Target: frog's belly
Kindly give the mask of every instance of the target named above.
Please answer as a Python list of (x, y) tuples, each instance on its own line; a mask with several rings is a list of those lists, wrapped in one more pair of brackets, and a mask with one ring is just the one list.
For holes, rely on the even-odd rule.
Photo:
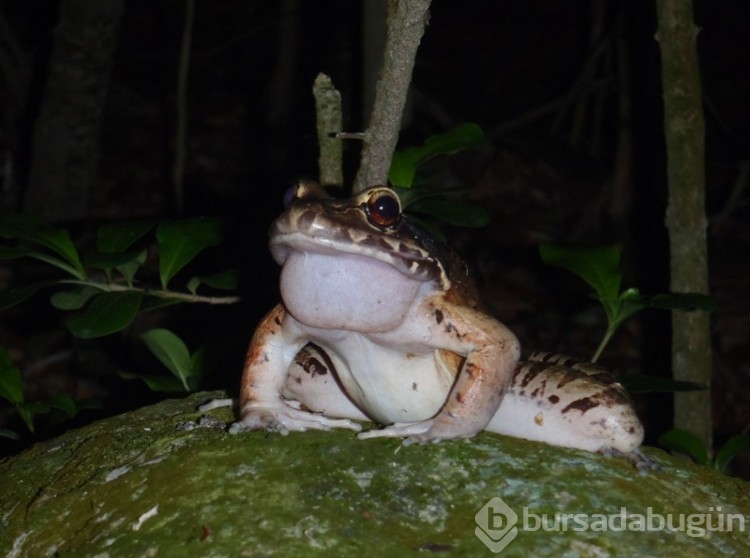
[(345, 398), (367, 417), (384, 425), (400, 422), (410, 422), (428, 419), (436, 414), (445, 402), (452, 383), (452, 376), (438, 370), (433, 352), (419, 354), (407, 351), (386, 350), (381, 347), (369, 347), (356, 337), (339, 343), (337, 348), (323, 347), (335, 368), (338, 382), (331, 382), (330, 378), (319, 375), (315, 378), (305, 377), (306, 385), (289, 383), (287, 391), (294, 391), (293, 397), (299, 400), (306, 408), (329, 415), (334, 414), (347, 418), (362, 419), (340, 399)]

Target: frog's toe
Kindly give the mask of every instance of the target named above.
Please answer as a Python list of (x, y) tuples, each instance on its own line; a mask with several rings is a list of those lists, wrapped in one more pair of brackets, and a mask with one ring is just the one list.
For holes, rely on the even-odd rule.
[(662, 470), (661, 466), (655, 461), (645, 454), (638, 448), (629, 452), (623, 452), (613, 448), (606, 447), (599, 450), (601, 454), (623, 459), (627, 461), (635, 467), (641, 476), (647, 476), (651, 471), (658, 472)]
[(199, 412), (205, 412), (219, 408), (230, 407), (230, 408), (236, 406), (236, 401), (230, 398), (226, 398), (222, 399), (213, 399), (198, 407)]
[(329, 430), (333, 428), (343, 428), (357, 431), (361, 430), (361, 425), (348, 419), (335, 419), (306, 411), (283, 402), (269, 404), (255, 403), (246, 405), (243, 409), (241, 419), (230, 427), (229, 432), (234, 433), (252, 430), (264, 430), (275, 431), (285, 435), (293, 431), (318, 430)]
[(359, 439), (369, 439), (383, 437), (398, 437), (405, 438), (404, 443), (409, 443), (407, 440), (421, 435), (428, 431), (432, 424), (432, 420), (407, 423), (396, 423), (381, 429), (376, 429), (361, 433), (358, 436)]

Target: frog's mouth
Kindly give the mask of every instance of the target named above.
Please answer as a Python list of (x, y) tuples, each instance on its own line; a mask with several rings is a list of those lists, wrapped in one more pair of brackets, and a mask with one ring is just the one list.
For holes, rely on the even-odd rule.
[(423, 282), (438, 279), (440, 275), (440, 266), (436, 259), (418, 247), (409, 246), (401, 240), (384, 236), (378, 236), (357, 230), (353, 231), (340, 230), (332, 235), (329, 229), (318, 229), (314, 236), (300, 232), (289, 232), (273, 231), (269, 245), (271, 252), (276, 262), (283, 266), (291, 252), (312, 253), (330, 256), (359, 256), (387, 264), (410, 279)]

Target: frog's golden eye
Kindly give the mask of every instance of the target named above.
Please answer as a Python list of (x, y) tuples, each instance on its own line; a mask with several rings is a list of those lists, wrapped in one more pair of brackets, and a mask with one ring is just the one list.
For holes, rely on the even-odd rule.
[(368, 219), (372, 224), (380, 228), (386, 228), (395, 226), (400, 221), (401, 211), (400, 203), (397, 196), (389, 190), (375, 190), (368, 199), (366, 204), (366, 208)]

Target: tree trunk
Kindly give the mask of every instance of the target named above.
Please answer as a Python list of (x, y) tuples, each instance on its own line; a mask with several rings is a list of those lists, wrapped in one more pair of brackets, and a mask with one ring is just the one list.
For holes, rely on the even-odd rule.
[[(695, 42), (698, 29), (693, 25), (692, 0), (656, 0), (659, 30), (657, 36), (661, 50), (664, 109), (664, 126), (667, 154), (667, 171), (669, 198), (666, 220), (670, 238), (670, 252), (671, 290), (676, 293), (694, 292), (708, 294), (705, 200), (704, 126), (698, 63)], [(672, 363), (674, 378), (710, 385), (711, 366), (710, 328), (709, 315), (700, 311), (686, 312), (674, 311), (672, 320), (673, 330)], [(675, 394), (674, 426), (693, 432), (710, 448), (712, 430), (710, 390)]]
[(56, 28), (49, 70), (34, 131), (30, 176), (24, 204), (24, 212), (52, 221), (83, 219), (89, 216), (90, 195), (97, 174), (101, 120), (112, 66), (118, 24), (123, 10), (123, 0), (61, 0), (59, 22)]

